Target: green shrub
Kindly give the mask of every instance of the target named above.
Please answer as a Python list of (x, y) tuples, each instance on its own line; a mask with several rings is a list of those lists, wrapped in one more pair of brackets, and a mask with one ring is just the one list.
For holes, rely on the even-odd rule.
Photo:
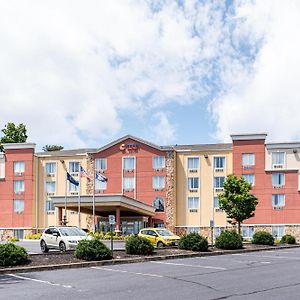
[(259, 232), (254, 233), (252, 241), (253, 244), (268, 245), (273, 245), (274, 243), (274, 238), (270, 233), (262, 231), (257, 231)]
[(222, 231), (220, 235), (216, 238), (215, 245), (217, 248), (226, 249), (239, 249), (243, 247), (242, 237), (235, 231), (229, 230), (224, 230), (226, 231)]
[(149, 255), (153, 254), (154, 250), (154, 246), (152, 245), (150, 241), (144, 238), (136, 236), (130, 236), (126, 242), (125, 246), (125, 250), (127, 254), (144, 255)]
[(197, 233), (191, 233), (181, 237), (179, 243), (179, 248), (187, 250), (198, 251), (207, 251), (208, 249), (208, 243), (207, 239), (203, 237)]
[(280, 242), (283, 243), (291, 244), (295, 244), (296, 242), (296, 241), (295, 237), (289, 234), (287, 234), (282, 237)]
[(9, 239), (8, 237), (8, 241), (13, 243), (18, 241), (20, 240), (16, 237), (10, 237)]
[(112, 255), (110, 250), (98, 239), (94, 239), (92, 240), (83, 240), (79, 242), (76, 248), (74, 253), (75, 257), (81, 259), (90, 261), (107, 260), (112, 258)]
[(13, 266), (25, 264), (29, 262), (29, 257), (27, 252), (24, 247), (19, 246), (12, 243), (7, 243), (5, 244), (0, 244), (0, 266)]

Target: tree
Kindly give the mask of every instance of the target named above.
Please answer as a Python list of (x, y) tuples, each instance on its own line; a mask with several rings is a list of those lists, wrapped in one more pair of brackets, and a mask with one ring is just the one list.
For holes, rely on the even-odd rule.
[(251, 189), (251, 184), (248, 183), (243, 177), (239, 178), (233, 175), (229, 175), (226, 180), (224, 184), (224, 192), (218, 196), (219, 200), (219, 207), (226, 212), (227, 216), (238, 223), (238, 232), (240, 235), (241, 231), (240, 225), (243, 221), (254, 216), (254, 212), (258, 203), (258, 201), (256, 197), (250, 193)]
[(46, 145), (42, 148), (44, 152), (45, 151), (59, 151), (64, 149), (64, 148), (63, 146), (55, 145)]
[(22, 143), (26, 142), (28, 135), (27, 137), (26, 131), (27, 133), (26, 126), (22, 123), (21, 123), (17, 126), (12, 122), (8, 122), (5, 126), (5, 128), (1, 130), (4, 134), (4, 136), (0, 138), (0, 151), (3, 151), (3, 147), (2, 144), (7, 143)]

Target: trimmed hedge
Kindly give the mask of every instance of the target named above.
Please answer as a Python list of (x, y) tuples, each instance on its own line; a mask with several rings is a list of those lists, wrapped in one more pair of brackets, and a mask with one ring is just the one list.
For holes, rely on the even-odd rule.
[(151, 243), (150, 241), (145, 238), (136, 236), (131, 236), (126, 242), (125, 246), (125, 250), (127, 254), (140, 255), (152, 255), (154, 251), (154, 247)]
[(203, 237), (197, 233), (191, 233), (181, 237), (179, 241), (179, 248), (182, 249), (196, 251), (207, 251), (208, 249), (208, 243), (207, 239)]
[(215, 245), (217, 248), (230, 250), (239, 249), (243, 247), (243, 242), (242, 236), (239, 235), (236, 231), (228, 230), (223, 230), (220, 235), (216, 238)]
[(112, 255), (110, 250), (98, 239), (95, 239), (91, 240), (81, 240), (78, 244), (76, 248), (74, 253), (75, 257), (81, 259), (89, 261), (91, 261), (108, 260), (112, 258)]
[(14, 266), (21, 265), (25, 264), (29, 262), (29, 257), (27, 252), (24, 247), (19, 246), (12, 243), (8, 243), (4, 244), (0, 244), (0, 266)]
[(289, 234), (287, 234), (283, 236), (282, 237), (280, 242), (283, 243), (292, 244), (296, 244), (296, 240), (295, 237)]
[(252, 241), (253, 244), (268, 245), (274, 245), (274, 238), (270, 233), (262, 231), (259, 231), (254, 233)]

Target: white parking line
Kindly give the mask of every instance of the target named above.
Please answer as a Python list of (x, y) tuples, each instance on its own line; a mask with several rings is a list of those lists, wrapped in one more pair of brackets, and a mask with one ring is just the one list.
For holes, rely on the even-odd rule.
[(190, 267), (197, 268), (213, 269), (218, 270), (228, 270), (225, 268), (221, 267), (209, 266), (197, 265), (193, 265), (177, 263), (161, 262), (157, 261), (153, 261), (150, 263), (162, 264), (178, 266)]
[(46, 284), (50, 285), (55, 286), (66, 288), (72, 288), (72, 286), (70, 285), (64, 285), (56, 283), (53, 283), (49, 281), (46, 281), (32, 278), (18, 275), (12, 274), (6, 274), (9, 276), (20, 279), (25, 280), (27, 280), (40, 283)]
[(96, 269), (108, 271), (123, 273), (126, 273), (138, 275), (154, 277), (163, 278), (163, 276), (161, 275), (147, 273), (135, 272), (123, 270), (113, 269), (101, 267), (91, 267), (92, 269)]
[(231, 255), (242, 256), (252, 257), (267, 258), (281, 259), (286, 259), (299, 260), (300, 258), (298, 257), (292, 257), (282, 256), (276, 255), (278, 256), (266, 255), (255, 255), (251, 254), (253, 255), (247, 254), (233, 254)]

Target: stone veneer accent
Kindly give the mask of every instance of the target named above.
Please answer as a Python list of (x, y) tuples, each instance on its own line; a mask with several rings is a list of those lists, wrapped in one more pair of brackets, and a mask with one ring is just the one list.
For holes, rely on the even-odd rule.
[(86, 192), (87, 195), (91, 195), (93, 194), (94, 184), (93, 180), (94, 178), (94, 165), (95, 161), (92, 154), (88, 154), (87, 157), (87, 176), (92, 179), (87, 181)]
[(166, 201), (165, 205), (166, 219), (166, 227), (172, 231), (174, 231), (176, 223), (176, 175), (175, 158), (176, 160), (175, 154), (176, 156), (175, 151), (168, 151), (166, 157)]

